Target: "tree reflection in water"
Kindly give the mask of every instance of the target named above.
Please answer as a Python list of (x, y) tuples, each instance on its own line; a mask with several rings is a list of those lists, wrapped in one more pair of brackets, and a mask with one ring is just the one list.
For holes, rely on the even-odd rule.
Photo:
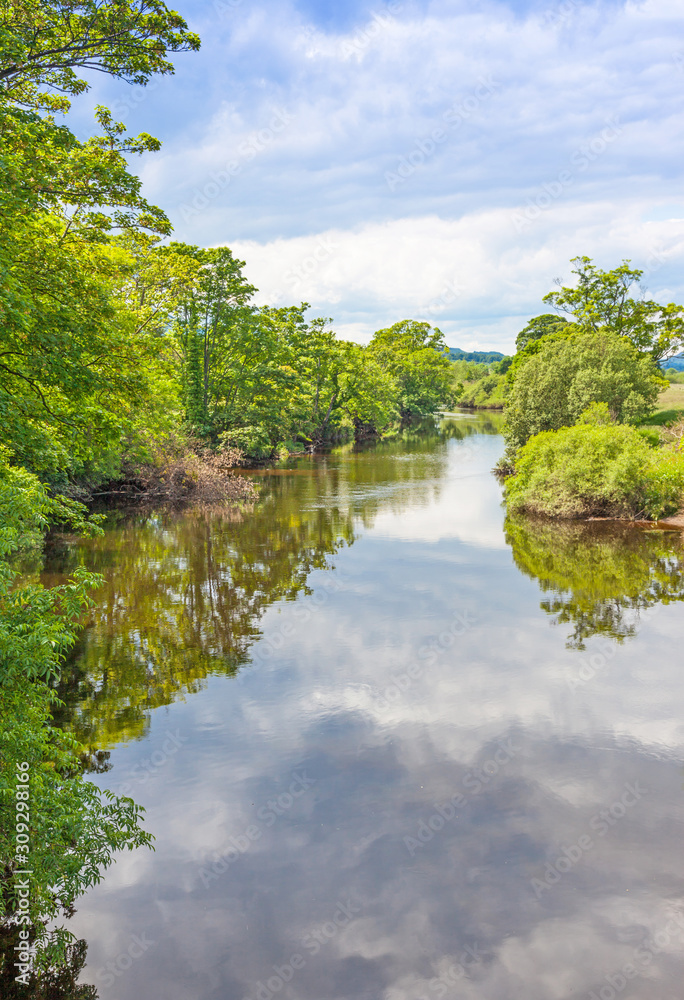
[(679, 531), (643, 530), (632, 525), (613, 522), (556, 522), (520, 517), (506, 519), (506, 538), (511, 547), (515, 563), (521, 571), (538, 582), (541, 589), (547, 596), (541, 603), (542, 609), (555, 616), (556, 623), (572, 625), (567, 644), (569, 648), (584, 649), (586, 640), (594, 636), (604, 636), (621, 642), (636, 635), (641, 612), (658, 604), (684, 600), (684, 545)]
[(55, 722), (72, 728), (79, 740), (94, 748), (145, 735), (150, 711), (200, 689), (211, 673), (233, 674), (248, 661), (252, 644), (260, 635), (259, 621), (270, 604), (310, 593), (308, 580), (312, 571), (333, 569), (335, 553), (355, 542), (359, 528), (371, 526), (380, 510), (402, 511), (407, 504), (439, 497), (447, 462), (447, 439), (498, 433), (496, 414), (459, 420), (451, 418), (407, 430), (396, 440), (364, 448), (346, 447), (330, 455), (301, 460), (284, 468), (269, 469), (256, 476), (263, 488), (260, 500), (250, 510), (110, 513), (104, 536), (94, 539), (57, 539), (48, 556), (42, 580), (50, 586), (82, 564), (104, 576), (106, 582), (96, 596), (96, 610), (64, 674), (58, 692), (65, 703)]

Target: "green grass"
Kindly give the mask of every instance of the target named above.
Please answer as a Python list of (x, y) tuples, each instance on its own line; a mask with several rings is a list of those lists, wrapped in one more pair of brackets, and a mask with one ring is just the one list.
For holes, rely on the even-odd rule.
[(666, 426), (684, 418), (684, 384), (670, 384), (667, 389), (662, 391), (658, 400), (659, 409), (653, 414), (643, 421), (644, 426)]

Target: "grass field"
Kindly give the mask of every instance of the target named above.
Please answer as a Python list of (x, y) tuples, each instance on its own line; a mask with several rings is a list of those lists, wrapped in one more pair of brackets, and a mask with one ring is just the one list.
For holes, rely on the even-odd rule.
[(658, 410), (645, 422), (651, 425), (665, 425), (670, 424), (684, 417), (684, 384), (671, 383), (660, 395), (658, 402)]
[(669, 387), (662, 392), (659, 398), (659, 409), (680, 409), (684, 410), (684, 384), (671, 383)]
[(653, 414), (642, 421), (641, 426), (654, 428), (653, 434), (656, 434), (655, 428), (670, 425), (684, 418), (684, 384), (672, 383), (662, 391), (658, 399), (658, 408)]

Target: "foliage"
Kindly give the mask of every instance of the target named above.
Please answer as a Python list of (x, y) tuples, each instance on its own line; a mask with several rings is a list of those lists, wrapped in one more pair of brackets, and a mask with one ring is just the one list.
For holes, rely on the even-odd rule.
[(504, 355), (499, 352), (491, 351), (493, 352), (476, 351), (466, 352), (459, 348), (447, 348), (450, 361), (460, 361), (482, 363), (489, 365), (502, 360)]
[(450, 365), (446, 355), (447, 350), (441, 331), (424, 322), (405, 320), (375, 333), (369, 346), (369, 353), (396, 382), (398, 391), (398, 405), (401, 418), (405, 421), (415, 417), (432, 413), (448, 398), (450, 377)]
[(516, 337), (516, 351), (522, 351), (529, 343), (540, 340), (541, 338), (562, 330), (567, 321), (566, 319), (555, 314), (542, 314), (531, 319), (523, 329)]
[(395, 416), (397, 391), (395, 381), (368, 349), (338, 340), (325, 319), (306, 319), (307, 306), (257, 309), (248, 303), (255, 289), (242, 278), (242, 262), (234, 260), (228, 247), (209, 251), (171, 244), (168, 253), (186, 255), (201, 265), (181, 288), (173, 317), (177, 353), (180, 357), (186, 420), (193, 433), (240, 448), (252, 459), (270, 458), (284, 442), (314, 448), (335, 439), (344, 424), (351, 435), (364, 429), (380, 430), (389, 425)]
[[(83, 508), (72, 501), (50, 498), (35, 476), (25, 470), (8, 466), (6, 459), (0, 465), (0, 717), (4, 720), (0, 734), (0, 880), (3, 927), (11, 923), (18, 904), (16, 870), (30, 867), (30, 919), (38, 950), (38, 966), (64, 956), (70, 936), (60, 928), (47, 932), (46, 923), (70, 911), (77, 896), (101, 879), (101, 870), (111, 863), (113, 851), (149, 844), (151, 838), (140, 829), (141, 810), (130, 800), (119, 799), (83, 779), (82, 757), (84, 748), (70, 735), (48, 724), (57, 700), (47, 681), (58, 678), (64, 654), (72, 647), (83, 615), (93, 603), (88, 592), (98, 579), (78, 567), (68, 583), (48, 590), (37, 584), (17, 587), (10, 558), (52, 519), (66, 520), (73, 527), (96, 531), (97, 525), (83, 521)], [(14, 817), (17, 764), (27, 764), (30, 776), (29, 866), (16, 847)]]
[(159, 0), (133, 0), (129, 2), (109, 2), (105, 0), (55, 0), (46, 3), (35, 0), (15, 0), (11, 6), (4, 4), (0, 18), (0, 88), (18, 102), (54, 105), (59, 102), (37, 91), (40, 86), (47, 86), (61, 93), (78, 94), (88, 88), (85, 81), (76, 75), (75, 69), (97, 70), (132, 83), (145, 84), (153, 74), (173, 73), (173, 66), (166, 57), (168, 52), (198, 50), (200, 42), (197, 36), (188, 31), (185, 20)]
[(506, 397), (507, 384), (504, 376), (494, 373), (489, 373), (471, 383), (464, 384), (456, 399), (457, 405), (479, 408), (491, 408), (498, 409), (503, 408)]
[(574, 426), (540, 433), (530, 439), (520, 450), (516, 458), (514, 475), (506, 481), (507, 509), (512, 513), (522, 511), (554, 517), (569, 518), (593, 516), (647, 518), (655, 519), (680, 510), (684, 488), (684, 453), (652, 449), (636, 429), (627, 426), (601, 423), (594, 420)]
[(637, 422), (654, 408), (662, 381), (652, 361), (638, 352), (627, 339), (603, 330), (595, 334), (574, 332), (560, 337), (557, 333), (532, 343), (537, 347), (516, 369), (506, 408), (506, 435), (512, 448), (519, 447), (535, 434), (573, 424), (593, 401), (607, 404), (612, 419), (621, 422)]
[(663, 306), (646, 297), (638, 284), (644, 272), (630, 267), (627, 260), (611, 271), (604, 271), (594, 265), (589, 257), (581, 256), (573, 259), (573, 272), (578, 278), (576, 287), (561, 287), (545, 296), (544, 300), (560, 311), (568, 313), (583, 330), (597, 334), (604, 329), (618, 335), (627, 337), (638, 351), (648, 354), (655, 361), (677, 353), (684, 344), (684, 308), (673, 303)]
[(0, 413), (5, 429), (4, 439), (21, 463), (55, 481), (69, 473), (86, 474), (95, 465), (111, 466), (141, 404), (146, 407), (153, 393), (154, 343), (119, 295), (136, 263), (128, 245), (111, 239), (112, 229), (145, 227), (164, 233), (169, 225), (165, 215), (142, 199), (139, 179), (130, 174), (126, 156), (159, 145), (148, 136), (128, 141), (103, 108), (98, 113), (105, 135), (80, 143), (66, 127), (0, 100), (0, 209)]

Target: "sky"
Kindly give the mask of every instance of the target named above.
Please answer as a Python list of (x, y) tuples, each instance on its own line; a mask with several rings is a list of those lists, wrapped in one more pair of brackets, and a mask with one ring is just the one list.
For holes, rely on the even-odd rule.
[(134, 162), (149, 200), (164, 208), (174, 225), (174, 239), (207, 246), (228, 245), (245, 264), (245, 276), (260, 289), (256, 302), (282, 306), (307, 301), (314, 315), (332, 317), (339, 336), (367, 343), (375, 330), (406, 318), (425, 320), (442, 329), (450, 346), (511, 352), (516, 335), (530, 317), (549, 310), (541, 300), (558, 279), (570, 284), (573, 257), (586, 254), (607, 270), (627, 259), (643, 271), (645, 292), (660, 302), (684, 302), (684, 189), (684, 10), (680, 0), (588, 2), (581, 0), (437, 0), (325, 3), (314, 0), (189, 0), (175, 4), (203, 40), (200, 52), (175, 56), (176, 75), (153, 80), (145, 89), (99, 76), (76, 109), (79, 128), (88, 129), (92, 104), (105, 103), (132, 132), (148, 131), (163, 141), (162, 150)]

